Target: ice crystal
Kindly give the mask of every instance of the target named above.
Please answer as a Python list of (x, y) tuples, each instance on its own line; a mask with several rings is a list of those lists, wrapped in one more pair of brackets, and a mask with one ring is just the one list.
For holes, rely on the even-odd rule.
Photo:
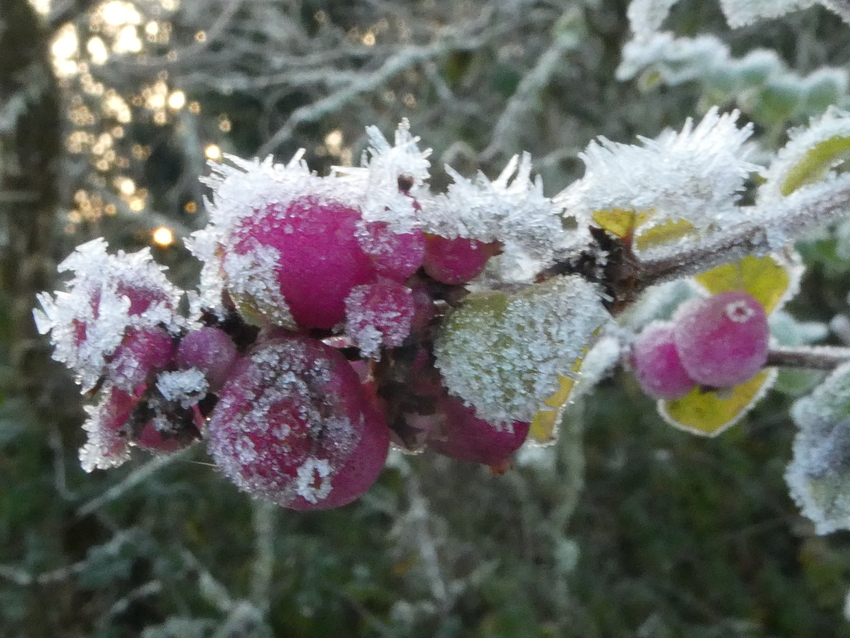
[(514, 156), (496, 179), (491, 182), (480, 172), (473, 180), (467, 180), (449, 166), (445, 169), (454, 181), (446, 193), (424, 201), (422, 207), (424, 229), (428, 232), (448, 238), (464, 237), (488, 243), (499, 241), (503, 245), (499, 262), (502, 278), (509, 281), (528, 281), (551, 261), (555, 250), (564, 247), (567, 241), (560, 218), (561, 208), (544, 196), (541, 178), (531, 180), (531, 156), (525, 152), (522, 156)]
[(73, 276), (66, 284), (66, 290), (51, 294), (41, 293), (37, 296), (42, 309), (32, 311), (39, 333), (50, 334), (50, 341), (55, 347), (53, 358), (63, 363), (74, 371), (84, 392), (96, 385), (108, 362), (130, 329), (153, 328), (161, 324), (170, 330), (178, 330), (182, 320), (175, 313), (182, 292), (170, 284), (163, 273), (165, 269), (153, 262), (148, 248), (131, 254), (120, 251), (115, 255), (107, 254), (107, 243), (101, 237), (80, 246), (57, 267), (60, 272), (72, 272)]
[(554, 199), (571, 214), (577, 215), (581, 221), (592, 223), (593, 212), (619, 210), (650, 213), (649, 221), (643, 228), (670, 221), (685, 220), (698, 229), (708, 229), (739, 220), (740, 212), (736, 204), (746, 178), (761, 168), (747, 161), (751, 149), (744, 145), (753, 130), (750, 124), (737, 128), (738, 111), (720, 115), (716, 107), (710, 110), (697, 126), (689, 117), (681, 132), (666, 131), (654, 140), (641, 138), (642, 146), (615, 143), (604, 138), (590, 144), (580, 156), (586, 164), (586, 174)]
[(185, 408), (195, 405), (206, 395), (209, 386), (206, 377), (202, 371), (195, 367), (184, 370), (163, 372), (157, 377), (156, 384), (157, 388), (165, 399), (177, 402)]
[(127, 438), (121, 429), (137, 402), (136, 398), (117, 389), (106, 387), (100, 393), (101, 400), (97, 405), (84, 407), (88, 417), (82, 426), (87, 435), (87, 443), (78, 451), (82, 469), (87, 472), (119, 466), (129, 459), (129, 447)]
[(576, 378), (572, 368), (592, 338), (593, 333), (610, 318), (602, 306), (593, 286), (579, 276), (566, 276), (552, 279), (511, 297), (499, 292), (469, 296), (462, 306), (449, 316), (435, 345), (436, 363), (442, 374), (447, 388), (475, 409), (479, 417), (495, 424), (508, 424), (514, 421), (530, 422), (544, 401), (559, 389), (559, 376)]
[(420, 138), (410, 134), (408, 119), (404, 118), (395, 132), (394, 145), (390, 144), (377, 127), (371, 125), (365, 129), (370, 142), (369, 150), (363, 154), (362, 167), (333, 167), (335, 174), (355, 186), (362, 194), (361, 206), (363, 217), (367, 222), (386, 221), (395, 232), (403, 233), (420, 226), (416, 204), (419, 195), (428, 195), (425, 183), (429, 176), (431, 148), (420, 152), (418, 145)]
[(632, 0), (627, 10), (627, 15), (631, 29), (637, 36), (642, 37), (648, 36), (659, 29), (666, 18), (671, 8), (678, 0)]
[(791, 495), (800, 507), (803, 514), (813, 521), (818, 534), (826, 534), (839, 529), (850, 529), (850, 415), (850, 363), (837, 368), (811, 395), (797, 401), (792, 408), (792, 416), (799, 429), (793, 445), (793, 459), (786, 472), (786, 478)]

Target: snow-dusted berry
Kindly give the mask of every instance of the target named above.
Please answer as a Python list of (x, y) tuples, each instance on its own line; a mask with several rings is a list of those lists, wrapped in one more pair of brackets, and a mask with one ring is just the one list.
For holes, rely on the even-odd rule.
[(365, 225), (365, 229), (360, 236), (361, 247), (370, 256), (377, 272), (381, 275), (392, 280), (402, 282), (415, 273), (422, 264), (425, 252), (425, 236), (421, 230), (414, 228), (409, 232), (401, 233), (395, 231), (385, 222), (370, 222)]
[(400, 346), (410, 333), (416, 309), (412, 291), (408, 288), (394, 281), (385, 280), (378, 283), (358, 286), (353, 289), (346, 300), (346, 331), (366, 357), (376, 357), (381, 346), (396, 347)]
[(745, 291), (726, 291), (710, 297), (694, 299), (683, 305), (674, 316), (674, 341), (683, 366), (690, 377), (700, 384), (709, 387), (729, 387), (743, 383), (753, 377), (766, 363), (768, 351), (769, 329), (766, 312), (759, 302)]
[(42, 309), (33, 310), (36, 324), (41, 334), (49, 334), (55, 349), (53, 357), (73, 370), (84, 391), (88, 391), (98, 383), (110, 360), (131, 330), (165, 329), (172, 333), (179, 329), (181, 321), (176, 312), (182, 292), (169, 283), (163, 273), (164, 269), (153, 262), (148, 249), (130, 254), (120, 251), (115, 255), (106, 254), (107, 244), (103, 239), (96, 239), (80, 246), (58, 266), (60, 272), (72, 272), (74, 276), (66, 283), (66, 290), (51, 294), (41, 293), (37, 296)]
[(174, 352), (173, 338), (167, 331), (159, 327), (138, 329), (131, 328), (116, 350), (104, 374), (113, 385), (127, 392), (132, 392), (141, 386), (146, 385), (156, 371), (163, 369), (170, 363)]
[(434, 279), (443, 283), (454, 285), (466, 283), (483, 272), (488, 260), (497, 251), (492, 244), (485, 244), (477, 240), (459, 237), (450, 239), (436, 235), (425, 235), (425, 252), (423, 264), (425, 272)]
[(497, 426), (477, 417), (474, 409), (463, 404), (460, 400), (444, 394), (437, 403), (437, 413), (439, 425), (431, 434), (427, 445), (443, 455), (462, 460), (494, 466), (502, 466), (525, 440), (531, 424), (524, 422), (518, 422)]
[(129, 458), (129, 442), (127, 433), (122, 429), (140, 400), (138, 394), (131, 394), (116, 388), (103, 388), (100, 402), (95, 406), (85, 406), (88, 417), (82, 427), (87, 433), (87, 443), (80, 449), (79, 456), (82, 467), (87, 473), (95, 469), (106, 469), (120, 465)]
[(372, 262), (360, 246), (356, 233), (360, 215), (358, 210), (337, 202), (330, 202), (311, 197), (305, 197), (283, 204), (272, 204), (258, 209), (239, 223), (224, 250), (223, 266), (228, 290), (241, 307), (274, 318), (287, 308), (294, 322), (302, 327), (331, 328), (342, 320), (344, 315), (344, 301), (353, 287), (374, 281), (376, 274)]
[(388, 427), (367, 398), (356, 372), (338, 351), (318, 341), (295, 335), (279, 335), (257, 345), (235, 366), (230, 379), (221, 390), (220, 398), (208, 426), (209, 451), (218, 466), (240, 489), (269, 499), (280, 505), (298, 509), (320, 509), (341, 505), (364, 493), (376, 479), (388, 451)]
[(630, 360), (636, 376), (641, 386), (646, 393), (654, 398), (671, 400), (683, 397), (691, 391), (696, 384), (688, 375), (680, 359), (674, 343), (674, 323), (657, 321), (647, 326), (634, 343)]
[(175, 363), (180, 369), (196, 368), (203, 372), (206, 377), (211, 392), (217, 392), (222, 386), (226, 380), (229, 372), (239, 356), (237, 348), (233, 341), (223, 330), (213, 327), (202, 327), (187, 334), (180, 342), (175, 357)]

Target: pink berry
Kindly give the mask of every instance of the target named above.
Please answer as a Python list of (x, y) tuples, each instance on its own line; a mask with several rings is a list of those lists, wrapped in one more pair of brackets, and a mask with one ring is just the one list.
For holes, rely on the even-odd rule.
[(432, 433), (428, 445), (439, 453), (456, 459), (494, 466), (502, 466), (509, 458), (525, 441), (530, 427), (529, 423), (517, 422), (499, 427), (477, 417), (473, 408), (466, 406), (458, 399), (444, 394), (438, 402), (437, 413), (442, 419), (442, 426)]
[(175, 357), (175, 362), (179, 368), (184, 369), (194, 367), (199, 369), (206, 375), (210, 392), (217, 392), (223, 385), (227, 378), (229, 372), (239, 356), (237, 348), (233, 341), (223, 330), (213, 327), (204, 327), (188, 333), (180, 342)]
[(399, 282), (403, 282), (417, 271), (422, 264), (425, 251), (425, 236), (420, 229), (414, 229), (408, 233), (395, 233), (386, 222), (371, 222), (366, 224), (364, 232), (360, 236), (361, 247), (370, 256), (377, 271), (380, 275)]
[(358, 286), (353, 289), (346, 300), (346, 330), (361, 350), (365, 357), (375, 356), (381, 346), (396, 347), (401, 345), (410, 333), (416, 309), (412, 291), (400, 283), (386, 280), (377, 283)]
[(736, 291), (726, 291), (710, 297), (692, 300), (683, 305), (674, 316), (674, 341), (683, 365), (689, 376), (698, 383), (710, 387), (731, 387), (742, 383), (753, 377), (766, 363), (768, 351), (769, 330), (766, 312), (759, 302), (748, 293)]
[(209, 451), (218, 466), (242, 490), (265, 497), (282, 506), (299, 509), (319, 509), (341, 505), (364, 493), (376, 479), (388, 451), (388, 430), (385, 420), (370, 403), (353, 368), (338, 351), (316, 340), (296, 335), (281, 335), (256, 345), (233, 369), (230, 380), (224, 385), (208, 426)]
[(293, 320), (301, 327), (329, 329), (343, 320), (345, 299), (353, 287), (375, 281), (376, 273), (372, 261), (362, 249), (356, 235), (360, 214), (357, 209), (338, 202), (320, 200), (314, 197), (302, 197), (285, 205), (271, 204), (240, 220), (225, 248), (223, 265), (230, 294), (242, 305), (258, 309), (261, 314), (274, 314), (274, 305), (286, 304)]
[(423, 265), (426, 273), (434, 279), (443, 283), (454, 285), (466, 283), (478, 275), (483, 271), (488, 260), (494, 253), (493, 246), (473, 239), (460, 238), (450, 239), (435, 235), (426, 235), (425, 242), (425, 253)]
[(641, 387), (649, 395), (658, 399), (676, 399), (687, 395), (696, 384), (688, 375), (680, 359), (674, 343), (674, 327), (671, 322), (652, 322), (645, 328), (633, 345), (631, 356), (631, 363)]
[(129, 328), (126, 335), (116, 350), (104, 374), (110, 383), (127, 392), (132, 392), (139, 387), (147, 384), (153, 373), (166, 367), (171, 361), (174, 351), (173, 339), (170, 334), (160, 327), (139, 329)]
[(80, 450), (79, 456), (84, 470), (90, 472), (94, 469), (105, 469), (120, 465), (129, 458), (128, 435), (122, 428), (130, 417), (140, 400), (140, 395), (125, 392), (117, 388), (112, 387), (105, 389), (101, 395), (101, 400), (97, 406), (85, 408), (89, 417), (82, 427), (87, 433), (87, 442)]

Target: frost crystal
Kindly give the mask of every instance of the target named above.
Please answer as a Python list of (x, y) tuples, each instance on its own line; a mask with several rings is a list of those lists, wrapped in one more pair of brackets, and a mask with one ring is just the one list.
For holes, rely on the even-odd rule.
[(698, 229), (712, 229), (726, 223), (738, 221), (740, 213), (735, 205), (746, 178), (761, 168), (747, 161), (751, 149), (744, 146), (753, 129), (750, 124), (737, 128), (738, 111), (721, 115), (713, 107), (697, 126), (689, 118), (680, 133), (667, 131), (654, 140), (640, 138), (644, 146), (615, 143), (603, 138), (598, 142), (592, 142), (581, 156), (586, 165), (586, 175), (554, 198), (582, 222), (591, 223), (595, 211), (621, 210), (650, 213), (651, 217), (642, 229), (666, 222), (684, 219)]
[(559, 389), (559, 376), (576, 378), (572, 368), (591, 340), (594, 332), (610, 318), (601, 304), (593, 286), (579, 276), (557, 277), (510, 297), (501, 292), (471, 295), (447, 320), (435, 344), (436, 363), (442, 374), (447, 388), (475, 409), (478, 417), (497, 425), (518, 421), (530, 422), (544, 401)]
[[(363, 193), (361, 205), (364, 220), (368, 222), (386, 221), (395, 232), (404, 233), (420, 225), (415, 204), (420, 194), (428, 194), (424, 183), (429, 177), (430, 162), (426, 159), (431, 155), (431, 149), (420, 151), (418, 145), (420, 138), (412, 135), (409, 130), (409, 122), (405, 117), (399, 125), (395, 133), (394, 146), (390, 144), (376, 126), (366, 127), (366, 132), (370, 142), (368, 152), (364, 154), (361, 168), (333, 167), (334, 172)], [(406, 182), (405, 187), (400, 189), (402, 182)]]
[(115, 353), (129, 329), (153, 328), (162, 324), (174, 332), (182, 323), (175, 310), (183, 293), (170, 284), (163, 273), (165, 269), (152, 261), (149, 249), (130, 254), (120, 251), (115, 255), (107, 255), (107, 241), (98, 238), (80, 246), (57, 267), (60, 272), (73, 272), (74, 276), (66, 283), (66, 291), (57, 291), (54, 296), (42, 292), (37, 296), (42, 309), (32, 311), (39, 333), (50, 334), (50, 341), (55, 347), (53, 358), (63, 363), (74, 371), (84, 392), (93, 388), (104, 371), (109, 357)]
[(803, 514), (813, 521), (818, 534), (826, 534), (839, 529), (850, 529), (850, 416), (850, 363), (837, 368), (811, 395), (796, 402), (792, 409), (792, 416), (799, 429), (793, 447), (793, 459), (786, 472), (786, 479), (792, 496), (802, 510)]
[(496, 180), (490, 182), (481, 172), (472, 180), (467, 180), (450, 167), (445, 170), (454, 180), (447, 193), (422, 202), (422, 214), (425, 231), (451, 239), (458, 237), (475, 239), (484, 243), (502, 242), (502, 253), (499, 259), (502, 278), (509, 281), (530, 281), (536, 273), (551, 262), (555, 250), (564, 247), (567, 241), (560, 218), (561, 208), (543, 195), (543, 187), (540, 178), (531, 180), (531, 156), (525, 152), (521, 157), (513, 156)]
[(180, 403), (182, 407), (187, 408), (197, 404), (206, 394), (208, 390), (208, 383), (203, 372), (195, 367), (184, 370), (161, 373), (157, 378), (156, 383), (157, 388), (165, 399)]
[[(790, 12), (810, 7), (818, 4), (818, 0), (721, 0), (721, 6), (730, 27), (736, 28), (750, 24), (764, 18), (775, 18)], [(828, 6), (827, 2), (820, 3)]]
[[(789, 141), (778, 153), (765, 174), (766, 181), (758, 191), (758, 204), (769, 206), (771, 202), (784, 198), (789, 192), (814, 180), (821, 181), (835, 177), (829, 172), (832, 167), (845, 159), (844, 153), (824, 151), (825, 165), (819, 165), (813, 155), (831, 143), (841, 144), (843, 140), (850, 140), (850, 112), (831, 107), (823, 116), (811, 120), (808, 127), (800, 127), (789, 131)], [(795, 173), (811, 157), (813, 161), (813, 168), (810, 176), (806, 174), (795, 179)], [(846, 144), (845, 149), (850, 145)]]
[(87, 443), (79, 450), (79, 457), (83, 471), (90, 472), (96, 469), (106, 469), (120, 465), (129, 459), (128, 439), (121, 430), (136, 404), (138, 399), (115, 388), (104, 388), (101, 393), (102, 399), (96, 406), (84, 406), (88, 417), (82, 427), (87, 433)]
[(649, 35), (658, 30), (668, 14), (671, 7), (676, 4), (677, 0), (632, 0), (627, 10), (627, 15), (631, 29), (637, 36), (644, 37)]

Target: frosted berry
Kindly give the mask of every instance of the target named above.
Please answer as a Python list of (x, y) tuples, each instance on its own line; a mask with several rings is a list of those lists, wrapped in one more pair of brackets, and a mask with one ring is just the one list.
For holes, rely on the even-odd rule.
[(131, 328), (116, 350), (107, 368), (105, 375), (109, 382), (127, 392), (132, 392), (140, 386), (146, 385), (156, 371), (161, 370), (170, 363), (174, 352), (173, 340), (170, 334), (160, 327), (138, 329)]
[(175, 357), (175, 362), (179, 368), (185, 369), (194, 367), (202, 371), (206, 377), (211, 392), (217, 392), (223, 385), (227, 378), (229, 372), (239, 356), (237, 348), (230, 337), (221, 329), (213, 327), (203, 327), (187, 334), (180, 342)]
[(674, 316), (674, 341), (683, 365), (689, 376), (698, 383), (710, 387), (731, 387), (749, 380), (765, 365), (768, 352), (769, 330), (766, 312), (759, 302), (748, 293), (737, 291), (726, 291), (710, 297), (692, 300), (683, 305)]
[(79, 456), (82, 467), (87, 473), (95, 469), (105, 469), (120, 465), (129, 458), (128, 436), (122, 429), (141, 398), (136, 394), (131, 394), (115, 388), (105, 388), (97, 406), (87, 406), (85, 409), (89, 417), (82, 426), (87, 433), (87, 443), (80, 449)]
[(658, 321), (650, 324), (643, 330), (633, 346), (630, 360), (636, 376), (643, 390), (653, 398), (670, 400), (680, 398), (689, 393), (696, 385), (683, 366), (674, 343), (674, 324)]
[(396, 347), (401, 345), (410, 333), (416, 310), (416, 306), (411, 289), (388, 279), (375, 284), (369, 284), (355, 287), (346, 299), (346, 330), (366, 357), (375, 357), (381, 346)]
[(284, 204), (270, 204), (239, 220), (224, 248), (223, 266), (227, 288), (237, 305), (250, 316), (259, 317), (280, 325), (293, 321), (300, 327), (329, 329), (343, 320), (345, 299), (353, 287), (375, 281), (376, 273), (372, 261), (362, 249), (356, 235), (360, 215), (359, 210), (338, 202), (321, 200), (315, 197), (302, 197)]
[(465, 405), (459, 400), (445, 394), (437, 403), (437, 413), (441, 425), (432, 433), (428, 443), (429, 447), (442, 454), (456, 459), (494, 466), (502, 466), (509, 458), (525, 441), (530, 427), (530, 423), (516, 422), (498, 427), (476, 416), (474, 409)]
[(365, 229), (360, 236), (361, 246), (370, 257), (378, 273), (383, 276), (396, 281), (402, 282), (415, 273), (422, 264), (425, 252), (425, 236), (421, 230), (415, 228), (407, 233), (395, 233), (386, 222), (370, 222), (365, 225)]
[(256, 345), (235, 367), (229, 381), (224, 385), (208, 426), (209, 451), (218, 466), (240, 489), (269, 499), (282, 506), (298, 509), (321, 509), (341, 505), (364, 493), (376, 479), (387, 453), (389, 442), (386, 422), (369, 401), (355, 371), (338, 351), (318, 341), (295, 335), (281, 335)]
[(494, 253), (494, 246), (472, 239), (461, 238), (449, 239), (435, 235), (426, 235), (425, 242), (425, 253), (423, 265), (426, 273), (434, 279), (443, 283), (454, 285), (466, 283), (481, 273), (484, 269), (488, 260)]

